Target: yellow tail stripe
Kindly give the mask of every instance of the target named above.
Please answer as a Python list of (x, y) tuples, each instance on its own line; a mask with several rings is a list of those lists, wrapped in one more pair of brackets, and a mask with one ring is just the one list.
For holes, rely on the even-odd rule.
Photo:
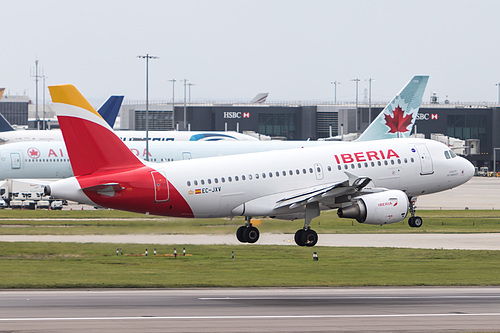
[(60, 103), (67, 104), (82, 108), (87, 110), (97, 115), (102, 118), (99, 114), (88, 102), (74, 86), (69, 84), (64, 85), (49, 86), (49, 88), (53, 103)]

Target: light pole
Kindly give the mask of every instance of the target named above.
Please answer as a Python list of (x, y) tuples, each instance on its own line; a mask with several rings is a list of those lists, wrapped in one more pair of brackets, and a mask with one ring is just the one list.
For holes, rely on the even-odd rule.
[(372, 78), (368, 78), (370, 79), (365, 80), (369, 82), (369, 120), (368, 125), (370, 125), (372, 120), (371, 105), (371, 84), (374, 79)]
[(186, 118), (187, 110), (186, 99), (186, 95), (187, 79), (184, 79), (184, 109), (183, 126), (184, 130), (187, 130), (187, 123)]
[(158, 59), (159, 57), (147, 54), (145, 55), (141, 55), (137, 56), (137, 58), (146, 59), (146, 120), (145, 124), (146, 130), (146, 161), (149, 161), (149, 132), (148, 134), (149, 128), (149, 115), (148, 94), (148, 67), (149, 59)]
[(189, 91), (188, 96), (189, 94), (188, 101), (190, 105), (191, 102), (191, 86), (195, 85), (196, 84), (188, 83), (189, 89)]
[(498, 95), (498, 104), (500, 104), (500, 83), (497, 83), (494, 85), (498, 86), (499, 90)]
[(35, 60), (35, 72), (33, 76), (33, 74), (30, 76), (35, 78), (36, 86), (36, 93), (35, 91), (36, 97), (35, 110), (36, 126), (38, 131), (40, 128), (39, 124), (38, 109), (38, 82), (41, 77), (38, 72), (38, 60)]
[(351, 81), (355, 81), (356, 83), (356, 97), (355, 95), (356, 101), (356, 110), (355, 125), (355, 129), (357, 133), (358, 131), (358, 82), (361, 80), (358, 78), (354, 78), (356, 79), (351, 79)]
[(330, 83), (334, 85), (334, 105), (338, 104), (337, 103), (337, 85), (340, 84), (342, 84), (340, 83), (342, 82), (334, 81)]
[(172, 79), (167, 81), (172, 82), (172, 113), (173, 127), (175, 130), (175, 82), (178, 80)]
[(46, 126), (45, 111), (45, 92), (46, 88), (45, 81), (47, 77), (44, 75), (42, 76), (43, 82), (43, 130), (46, 130)]

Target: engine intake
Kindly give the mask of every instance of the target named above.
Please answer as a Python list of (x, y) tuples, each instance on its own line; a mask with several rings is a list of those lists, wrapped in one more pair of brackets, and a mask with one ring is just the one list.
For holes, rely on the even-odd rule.
[(355, 219), (361, 223), (381, 225), (395, 223), (402, 221), (406, 216), (408, 212), (409, 203), (407, 195), (403, 192), (398, 190), (389, 190), (384, 192), (368, 194), (358, 197), (356, 201), (350, 206), (339, 208), (337, 213), (340, 218), (350, 218)]

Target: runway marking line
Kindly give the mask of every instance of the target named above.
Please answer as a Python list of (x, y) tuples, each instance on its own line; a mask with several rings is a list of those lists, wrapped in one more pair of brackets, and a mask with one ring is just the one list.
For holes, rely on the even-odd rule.
[(259, 315), (237, 316), (156, 316), (133, 317), (99, 317), (63, 318), (65, 317), (57, 318), (0, 318), (0, 322), (15, 321), (99, 321), (122, 320), (198, 320), (211, 319), (215, 320), (226, 319), (321, 319), (362, 318), (378, 318), (431, 317), (445, 317), (449, 316), (453, 317), (494, 316), (500, 316), (500, 313), (444, 313), (424, 314), (393, 314), (377, 315), (373, 314), (361, 315), (274, 315)]

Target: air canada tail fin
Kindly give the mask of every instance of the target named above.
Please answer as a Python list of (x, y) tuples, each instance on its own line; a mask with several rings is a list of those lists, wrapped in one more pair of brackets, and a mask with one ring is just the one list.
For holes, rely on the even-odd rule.
[(356, 141), (365, 141), (392, 138), (405, 137), (409, 136), (413, 128), (423, 95), (429, 76), (414, 76), (406, 85), (382, 111), (372, 123), (368, 127)]
[(106, 122), (87, 101), (73, 85), (59, 85), (55, 86), (48, 86), (70, 159), (74, 175), (77, 176), (90, 174), (96, 172), (109, 172), (139, 167), (144, 165), (115, 134)]
[(104, 119), (109, 125), (113, 129), (118, 114), (123, 100), (124, 96), (112, 96), (99, 108), (98, 112)]

